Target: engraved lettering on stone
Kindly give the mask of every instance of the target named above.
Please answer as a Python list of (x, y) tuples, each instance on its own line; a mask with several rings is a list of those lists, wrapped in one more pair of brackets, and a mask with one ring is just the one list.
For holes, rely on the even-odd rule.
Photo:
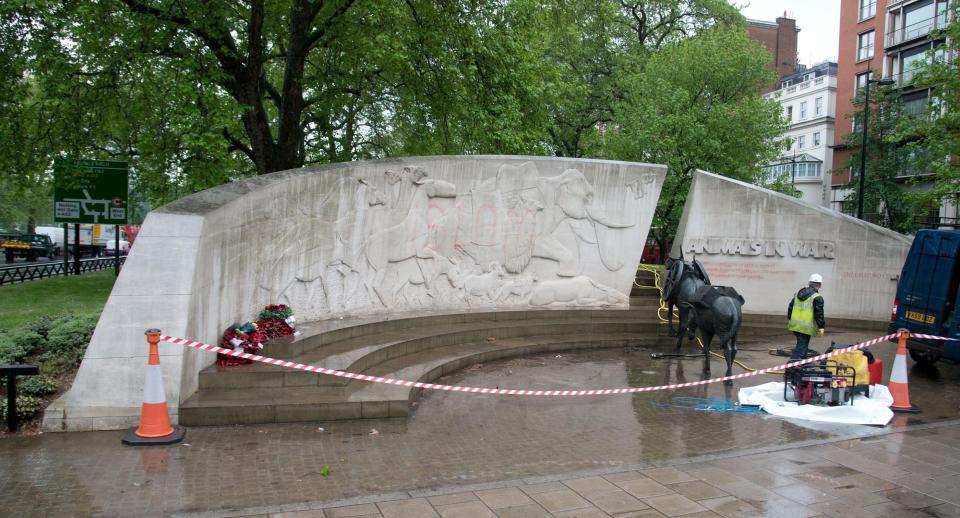
[(732, 238), (694, 238), (686, 241), (683, 247), (683, 253), (693, 255), (727, 255), (806, 258), (835, 260), (836, 244), (830, 241), (763, 240)]

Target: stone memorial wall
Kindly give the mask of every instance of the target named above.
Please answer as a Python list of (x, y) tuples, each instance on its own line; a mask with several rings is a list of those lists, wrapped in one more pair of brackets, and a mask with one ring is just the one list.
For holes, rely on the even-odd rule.
[[(252, 319), (265, 304), (284, 303), (293, 307), (300, 322), (349, 317), (387, 318), (418, 313), (574, 307), (628, 307), (629, 295), (665, 175), (664, 166), (608, 161), (492, 156), (415, 158), (351, 163), (282, 172), (232, 183), (184, 198), (150, 213), (106, 305), (72, 389), (49, 408), (43, 421), (46, 430), (110, 429), (132, 425), (139, 414), (147, 350), (143, 331), (156, 326), (166, 334), (215, 343), (228, 324)], [(214, 355), (163, 343), (160, 353), (168, 404), (175, 414), (181, 401), (197, 390), (197, 372), (214, 361)]]
[(898, 277), (911, 243), (909, 237), (788, 196), (714, 174), (698, 171), (694, 177), (671, 254), (674, 258), (682, 253), (685, 259), (696, 258), (704, 264), (713, 284), (734, 286), (745, 298), (744, 312), (752, 313), (783, 314), (785, 320), (787, 306), (792, 295), (806, 284), (811, 273), (820, 273), (824, 280), (822, 291), (828, 328), (832, 317), (888, 321), (895, 295)]

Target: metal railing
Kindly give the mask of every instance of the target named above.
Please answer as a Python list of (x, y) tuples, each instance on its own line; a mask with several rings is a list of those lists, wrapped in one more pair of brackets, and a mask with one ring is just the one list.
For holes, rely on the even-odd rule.
[(906, 41), (925, 36), (933, 30), (945, 27), (948, 23), (948, 12), (943, 12), (935, 16), (889, 32), (886, 35), (886, 47), (897, 45)]
[[(17, 265), (0, 266), (0, 286), (65, 275), (75, 273), (74, 265), (72, 261), (66, 266), (61, 260), (56, 262), (34, 263), (21, 264)], [(80, 261), (80, 274), (114, 268), (115, 257), (85, 259)], [(120, 265), (124, 264), (126, 256), (120, 256)]]
[(932, 216), (928, 216), (924, 217), (918, 217), (914, 219), (915, 223), (920, 227), (933, 229), (942, 228), (947, 228), (960, 229), (960, 218), (954, 218), (939, 216), (934, 217)]

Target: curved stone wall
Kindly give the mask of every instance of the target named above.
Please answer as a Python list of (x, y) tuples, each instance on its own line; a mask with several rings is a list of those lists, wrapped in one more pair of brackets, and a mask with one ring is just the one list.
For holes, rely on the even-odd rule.
[(677, 257), (682, 252), (686, 259), (696, 258), (704, 264), (713, 284), (734, 286), (745, 298), (744, 312), (783, 315), (786, 326), (786, 308), (793, 294), (806, 285), (810, 274), (820, 273), (824, 280), (821, 291), (825, 301), (825, 317), (829, 329), (831, 317), (881, 321), (888, 320), (896, 292), (898, 278), (912, 241), (909, 237), (846, 215), (759, 187), (702, 171), (696, 171), (683, 213), (671, 255)]
[[(431, 157), (350, 163), (282, 172), (237, 182), (192, 195), (150, 213), (108, 301), (72, 389), (49, 408), (43, 421), (46, 430), (110, 429), (132, 425), (139, 413), (146, 355), (145, 329), (158, 326), (164, 333), (214, 343), (227, 325), (252, 318), (266, 303), (290, 303), (301, 322), (360, 315), (383, 319), (399, 313), (576, 307), (625, 307), (665, 174), (664, 166), (607, 161), (491, 156)], [(198, 371), (213, 361), (215, 355), (163, 345), (161, 354), (167, 400), (174, 414), (180, 402), (196, 390)]]

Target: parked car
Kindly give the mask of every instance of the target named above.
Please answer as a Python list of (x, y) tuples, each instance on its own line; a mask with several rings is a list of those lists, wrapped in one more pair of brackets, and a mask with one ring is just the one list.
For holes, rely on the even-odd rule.
[[(955, 338), (960, 338), (960, 312), (955, 311), (960, 301), (960, 231), (946, 230), (920, 230), (914, 240), (903, 267), (891, 316), (890, 331), (904, 328), (911, 332)], [(910, 338), (907, 345), (911, 357), (919, 363), (931, 364), (937, 361), (960, 363), (960, 341), (929, 340)]]
[[(108, 257), (115, 255), (115, 241), (108, 241), (105, 246), (104, 255)], [(129, 241), (121, 239), (119, 242), (120, 246), (120, 254), (124, 256), (128, 254), (130, 249), (130, 245)]]

